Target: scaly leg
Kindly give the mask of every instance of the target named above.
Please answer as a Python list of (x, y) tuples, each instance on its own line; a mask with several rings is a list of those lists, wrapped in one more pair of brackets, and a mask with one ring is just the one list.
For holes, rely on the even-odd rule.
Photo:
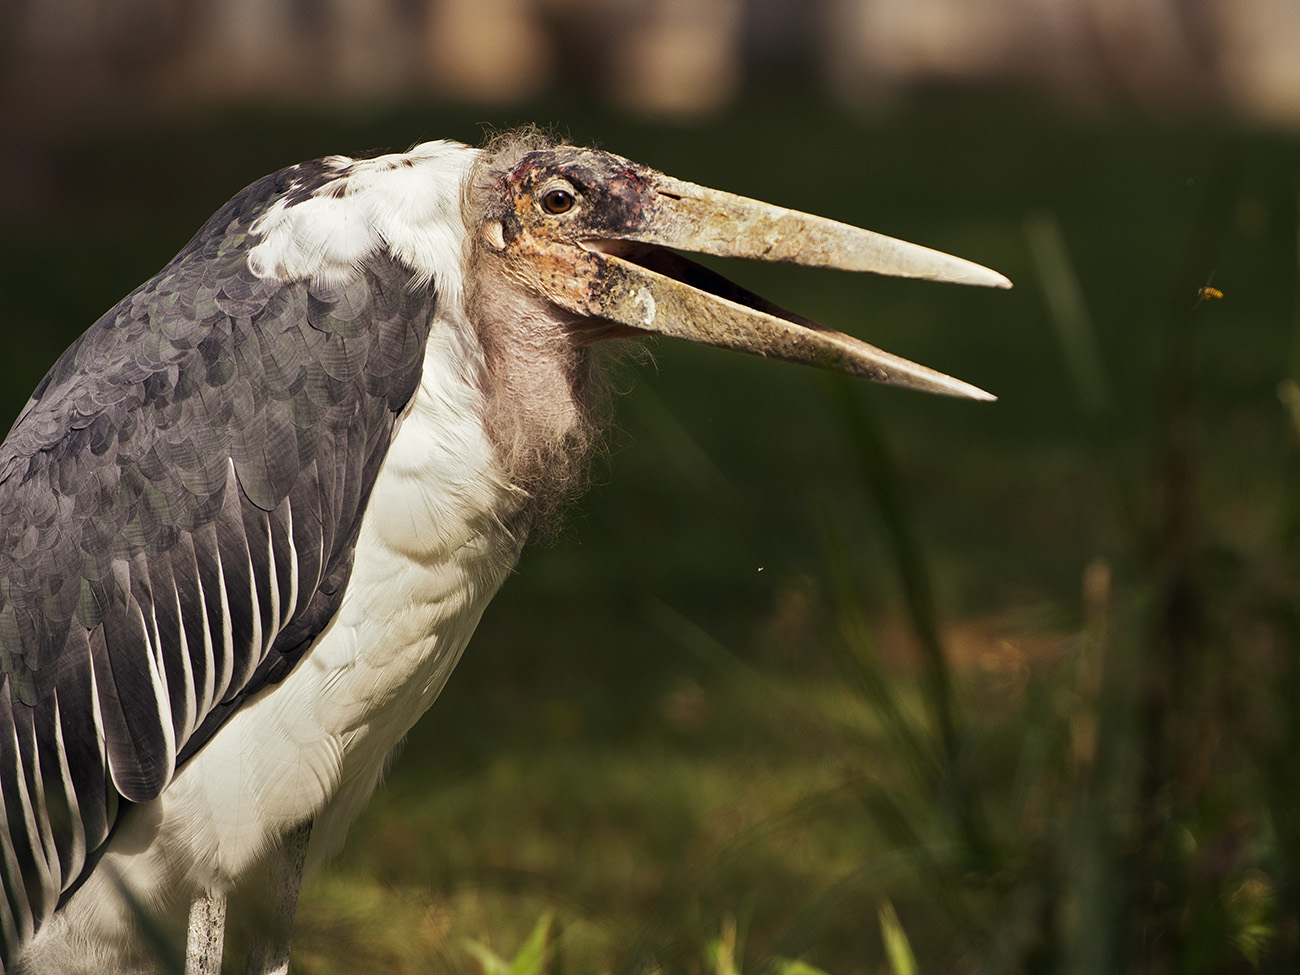
[(302, 883), (306, 855), (312, 827), (311, 821), (307, 821), (286, 834), (281, 844), (271, 855), (268, 872), (270, 919), (269, 934), (256, 936), (249, 958), (247, 975), (287, 975), (292, 927)]
[(185, 975), (220, 975), (223, 950), (226, 909), (226, 895), (222, 892), (213, 890), (200, 895), (192, 903), (189, 917), (186, 952)]

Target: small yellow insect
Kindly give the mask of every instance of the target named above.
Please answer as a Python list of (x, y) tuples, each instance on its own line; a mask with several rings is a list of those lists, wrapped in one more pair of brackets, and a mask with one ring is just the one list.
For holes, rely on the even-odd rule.
[(1197, 307), (1202, 302), (1208, 300), (1218, 300), (1224, 297), (1222, 290), (1211, 286), (1214, 276), (1212, 272), (1204, 285), (1197, 290), (1197, 300), (1193, 307)]

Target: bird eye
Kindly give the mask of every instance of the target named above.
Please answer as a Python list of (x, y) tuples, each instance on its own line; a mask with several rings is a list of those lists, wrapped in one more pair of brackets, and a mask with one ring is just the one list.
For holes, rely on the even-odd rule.
[(554, 215), (562, 214), (571, 210), (576, 202), (575, 196), (571, 192), (561, 189), (551, 189), (542, 196), (541, 203), (544, 210), (548, 213)]

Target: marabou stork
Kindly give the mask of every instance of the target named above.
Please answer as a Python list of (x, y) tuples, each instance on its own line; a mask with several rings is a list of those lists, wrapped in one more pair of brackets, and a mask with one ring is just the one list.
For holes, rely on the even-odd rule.
[[(183, 917), (194, 902), (190, 970), (213, 965), (195, 941), (221, 942), (222, 896), (278, 850), (298, 845), (310, 865), (333, 852), (380, 779), (386, 758), (436, 697), (538, 518), (579, 486), (605, 403), (601, 363), (607, 339), (662, 335), (821, 366), (893, 385), (989, 400), (980, 390), (789, 313), (668, 249), (1008, 288), (1006, 278), (976, 264), (842, 224), (682, 182), (608, 152), (570, 146), (529, 131), (496, 138), (483, 150), (443, 141), (373, 158), (330, 157), (290, 167), (251, 184), (217, 212), (167, 266), (100, 318), (58, 360), (20, 413), (0, 451), (0, 788), (1, 962), (11, 973), (150, 971), (156, 963), (137, 929), (142, 915)], [(303, 857), (288, 856), (288, 924)]]

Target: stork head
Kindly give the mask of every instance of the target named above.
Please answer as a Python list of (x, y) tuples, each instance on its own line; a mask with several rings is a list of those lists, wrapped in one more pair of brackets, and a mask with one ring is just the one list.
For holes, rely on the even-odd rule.
[(983, 400), (994, 398), (976, 387), (884, 351), (785, 310), (678, 254), (677, 250), (1006, 288), (1011, 283), (998, 273), (961, 259), (840, 223), (684, 182), (608, 152), (559, 144), (526, 131), (502, 137), (482, 152), (467, 184), (465, 210), (469, 244), (468, 307), (484, 350), (487, 368), (487, 422), (512, 483), (534, 498), (563, 498), (577, 490), (607, 402), (598, 353), (610, 338), (669, 336), (768, 357), (811, 364), (892, 385)]
[(674, 252), (683, 251), (1005, 288), (1011, 283), (995, 271), (950, 255), (837, 222), (677, 180), (609, 152), (564, 145), (510, 142), (481, 168), (473, 189), (482, 199), (473, 233), (487, 261), (525, 290), (554, 307), (579, 345), (617, 336), (665, 335), (778, 359), (808, 363), (892, 385), (983, 400), (994, 399), (982, 390), (786, 311)]

